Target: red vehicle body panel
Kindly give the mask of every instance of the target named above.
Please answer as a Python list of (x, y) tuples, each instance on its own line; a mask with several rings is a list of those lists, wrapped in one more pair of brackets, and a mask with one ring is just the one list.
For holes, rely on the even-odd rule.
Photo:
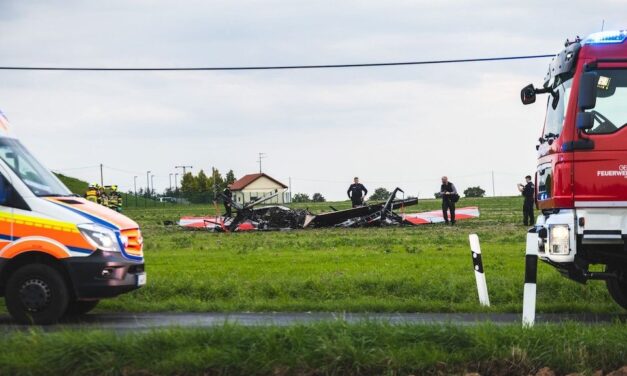
[[(627, 41), (619, 44), (588, 44), (581, 47), (576, 64), (576, 68), (572, 83), (571, 93), (565, 115), (563, 128), (559, 136), (538, 159), (538, 167), (545, 166), (552, 172), (551, 197), (544, 199), (538, 196), (537, 205), (539, 209), (574, 208), (577, 202), (591, 202), (600, 204), (619, 201), (627, 201), (627, 176), (612, 171), (627, 171), (627, 125), (610, 134), (586, 134), (575, 128), (578, 110), (578, 95), (581, 77), (587, 63), (598, 61), (597, 69), (627, 69)], [(565, 144), (586, 139), (592, 140), (595, 146), (589, 150), (564, 151)], [(536, 187), (540, 186), (541, 173), (536, 178)], [(615, 62), (599, 62), (604, 59), (623, 60)]]

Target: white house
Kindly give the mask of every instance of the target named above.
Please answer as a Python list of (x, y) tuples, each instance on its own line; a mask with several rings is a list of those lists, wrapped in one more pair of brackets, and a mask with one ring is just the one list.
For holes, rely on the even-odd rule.
[(265, 202), (267, 204), (282, 204), (290, 202), (289, 192), (287, 192), (288, 186), (269, 176), (264, 173), (247, 174), (228, 186), (232, 192), (234, 201), (241, 204), (254, 201), (264, 196), (269, 195), (275, 192), (279, 192), (279, 195)]

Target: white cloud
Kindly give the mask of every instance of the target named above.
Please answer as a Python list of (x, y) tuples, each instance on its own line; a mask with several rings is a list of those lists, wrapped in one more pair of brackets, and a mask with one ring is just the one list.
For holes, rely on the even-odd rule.
[[(291, 175), (295, 191), (322, 192), (326, 198), (343, 198), (345, 186), (355, 174), (371, 187), (399, 185), (424, 196), (437, 189), (439, 176), (445, 173), (460, 186), (477, 185), (490, 189), (490, 171), (495, 170), (497, 194), (515, 194), (515, 183), (535, 168), (535, 143), (543, 118), (542, 104), (523, 108), (518, 97), (520, 88), (530, 82), (540, 83), (549, 61), (528, 61), (427, 66), (295, 71), (165, 73), (65, 73), (0, 71), (0, 107), (7, 114), (25, 143), (53, 169), (105, 165), (106, 178), (128, 190), (136, 174), (143, 183), (146, 170), (154, 171), (159, 188), (165, 187), (175, 164), (193, 164), (196, 170), (216, 165), (222, 170), (233, 168), (239, 176), (256, 170), (256, 152), (268, 152), (267, 170), (285, 182)], [(507, 4), (501, 1), (468, 2), (292, 1), (116, 1), (98, 2), (0, 2), (0, 47), (3, 65), (192, 66), (345, 63), (556, 53), (564, 39), (597, 30), (605, 17), (606, 28), (621, 27), (623, 4), (616, 1), (568, 3), (531, 1)], [(67, 171), (87, 180), (98, 180), (98, 168)]]

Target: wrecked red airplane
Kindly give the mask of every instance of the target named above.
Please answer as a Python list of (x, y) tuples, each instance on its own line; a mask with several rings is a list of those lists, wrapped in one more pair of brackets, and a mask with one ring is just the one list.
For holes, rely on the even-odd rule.
[[(223, 195), (223, 199), (229, 201), (237, 213), (234, 217), (221, 216), (181, 217), (178, 223), (181, 227), (188, 229), (200, 229), (221, 232), (287, 230), (305, 228), (318, 228), (341, 227), (347, 228), (404, 225), (416, 225), (445, 222), (441, 211), (434, 211), (406, 214), (402, 213), (404, 208), (418, 203), (418, 198), (396, 199), (398, 192), (403, 192), (400, 188), (396, 188), (385, 202), (354, 208), (342, 210), (334, 210), (326, 213), (314, 214), (307, 209), (291, 209), (284, 206), (267, 206), (256, 208), (254, 207), (276, 196), (278, 193), (265, 196), (256, 201), (243, 205), (230, 201), (229, 197)], [(464, 207), (456, 210), (456, 218), (460, 220), (480, 217), (478, 207)], [(394, 211), (401, 208), (401, 214)]]

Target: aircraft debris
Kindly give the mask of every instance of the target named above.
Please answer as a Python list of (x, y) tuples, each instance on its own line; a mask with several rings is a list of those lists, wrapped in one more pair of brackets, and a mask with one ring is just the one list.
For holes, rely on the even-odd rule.
[[(178, 223), (181, 227), (188, 229), (200, 229), (221, 232), (288, 230), (307, 228), (318, 228), (341, 227), (347, 228), (385, 226), (416, 225), (444, 222), (441, 211), (403, 214), (403, 208), (418, 204), (418, 198), (396, 199), (397, 194), (404, 191), (397, 187), (384, 202), (342, 210), (331, 208), (333, 211), (313, 215), (308, 209), (291, 209), (287, 207), (278, 205), (255, 207), (275, 197), (278, 193), (267, 195), (253, 202), (244, 205), (234, 202), (227, 196), (223, 196), (223, 200), (228, 200), (237, 213), (234, 217), (223, 216), (181, 217)], [(480, 214), (477, 206), (457, 209), (457, 219), (477, 218)], [(401, 209), (401, 213), (396, 213), (397, 209)]]

